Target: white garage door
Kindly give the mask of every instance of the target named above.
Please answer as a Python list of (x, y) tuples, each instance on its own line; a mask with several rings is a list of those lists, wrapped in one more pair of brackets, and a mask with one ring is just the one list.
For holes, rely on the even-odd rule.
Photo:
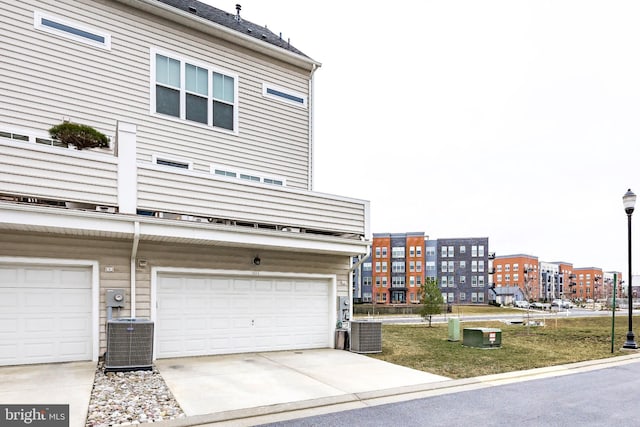
[(90, 268), (67, 267), (20, 266), (0, 265), (0, 365), (7, 365), (92, 360), (91, 307), (91, 272)]
[(157, 285), (156, 354), (158, 358), (186, 356), (330, 347), (329, 288), (329, 280), (305, 279), (248, 278), (230, 277), (191, 276), (164, 274), (158, 276)]

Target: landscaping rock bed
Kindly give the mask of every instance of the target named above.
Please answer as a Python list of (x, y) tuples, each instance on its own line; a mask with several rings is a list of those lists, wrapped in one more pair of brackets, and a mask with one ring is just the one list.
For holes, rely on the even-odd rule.
[(97, 368), (87, 416), (86, 427), (126, 426), (162, 421), (185, 417), (184, 413), (175, 399), (155, 366), (149, 371), (113, 372), (104, 373), (103, 363), (99, 363)]

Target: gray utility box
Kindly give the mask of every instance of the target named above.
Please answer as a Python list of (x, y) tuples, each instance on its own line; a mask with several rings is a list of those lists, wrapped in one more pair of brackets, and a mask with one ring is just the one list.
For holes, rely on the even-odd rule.
[(453, 341), (455, 342), (460, 341), (460, 322), (459, 318), (450, 318), (448, 321), (448, 339), (449, 341)]
[(350, 350), (357, 353), (378, 353), (382, 352), (382, 322), (356, 321), (351, 321)]
[(501, 347), (501, 330), (496, 328), (463, 328), (463, 345), (466, 346), (480, 348), (497, 348)]

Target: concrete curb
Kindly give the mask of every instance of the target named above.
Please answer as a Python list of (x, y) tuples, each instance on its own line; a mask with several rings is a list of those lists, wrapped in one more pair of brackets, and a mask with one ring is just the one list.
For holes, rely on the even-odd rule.
[(243, 420), (248, 421), (253, 418), (278, 415), (290, 412), (327, 408), (333, 406), (339, 407), (355, 403), (363, 406), (371, 406), (393, 402), (411, 400), (431, 396), (459, 392), (474, 389), (496, 386), (512, 382), (525, 381), (584, 372), (637, 362), (640, 358), (640, 353), (633, 353), (627, 355), (562, 365), (461, 379), (451, 380), (386, 389), (339, 395), (322, 398), (242, 409), (192, 416), (180, 419), (171, 420), (154, 423), (158, 427), (187, 427)]

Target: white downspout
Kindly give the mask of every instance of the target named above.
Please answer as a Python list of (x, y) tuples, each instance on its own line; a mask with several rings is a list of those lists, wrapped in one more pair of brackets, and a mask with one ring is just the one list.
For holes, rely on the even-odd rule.
[(130, 263), (130, 275), (131, 279), (130, 286), (130, 318), (136, 318), (136, 260), (137, 256), (140, 233), (140, 224), (137, 220), (134, 223), (134, 233), (132, 249)]
[(317, 68), (317, 64), (313, 64), (309, 80), (309, 106), (308, 104), (309, 112), (309, 126), (308, 130), (309, 134), (309, 155), (308, 162), (310, 170), (308, 176), (308, 190), (311, 191), (313, 190), (313, 175), (315, 170), (314, 167), (313, 144), (313, 131), (314, 109), (314, 82), (313, 80), (314, 74)]

